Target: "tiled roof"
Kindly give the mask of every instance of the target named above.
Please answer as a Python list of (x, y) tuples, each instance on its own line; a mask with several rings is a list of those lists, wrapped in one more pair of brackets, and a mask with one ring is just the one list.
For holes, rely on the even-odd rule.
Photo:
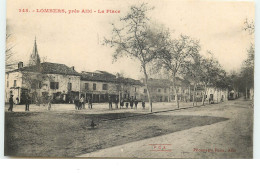
[[(148, 84), (151, 86), (155, 87), (166, 88), (172, 86), (173, 82), (171, 80), (167, 79), (155, 79), (151, 78), (148, 80)], [(182, 79), (178, 77), (176, 77), (175, 82), (175, 83), (177, 86), (182, 85), (188, 85), (187, 81)]]
[(172, 85), (171, 84), (172, 82), (170, 80), (166, 79), (156, 79), (150, 78), (148, 81), (148, 85), (153, 87), (166, 88)]
[(140, 80), (136, 80), (131, 78), (127, 78), (119, 77), (117, 80), (118, 82), (123, 83), (135, 85), (143, 85)]
[(142, 83), (138, 80), (132, 79), (130, 78), (116, 77), (117, 76), (110, 73), (103, 71), (96, 71), (94, 72), (82, 72), (81, 75), (81, 80), (88, 81), (93, 81), (106, 82), (121, 83), (137, 85), (142, 85)]
[(108, 82), (116, 82), (116, 76), (113, 75), (108, 73), (108, 74), (93, 72), (85, 72), (81, 73), (81, 80), (89, 81), (93, 81)]
[(53, 63), (46, 62), (42, 63), (38, 66), (35, 65), (31, 66), (27, 66), (22, 68), (7, 72), (7, 73), (20, 71), (31, 72), (39, 72), (45, 74), (56, 74), (71, 75), (80, 76), (80, 74), (73, 69), (63, 64)]

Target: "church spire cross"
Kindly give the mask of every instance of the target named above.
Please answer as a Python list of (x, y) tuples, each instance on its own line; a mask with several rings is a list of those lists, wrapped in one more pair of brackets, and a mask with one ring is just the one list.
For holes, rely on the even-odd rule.
[(35, 37), (34, 45), (32, 53), (30, 57), (29, 63), (30, 67), (32, 65), (39, 65), (40, 63), (40, 57), (38, 53), (37, 47), (36, 36)]

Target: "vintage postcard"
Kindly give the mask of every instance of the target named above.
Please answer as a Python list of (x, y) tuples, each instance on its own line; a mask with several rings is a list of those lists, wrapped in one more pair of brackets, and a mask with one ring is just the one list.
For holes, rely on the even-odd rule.
[(4, 151), (6, 156), (20, 157), (83, 158), (192, 158), (196, 159), (253, 158), (254, 58), (255, 7), (253, 2), (194, 0), (132, 0), (81, 0), (77, 1), (63, 0), (7, 0), (5, 78), (5, 142)]

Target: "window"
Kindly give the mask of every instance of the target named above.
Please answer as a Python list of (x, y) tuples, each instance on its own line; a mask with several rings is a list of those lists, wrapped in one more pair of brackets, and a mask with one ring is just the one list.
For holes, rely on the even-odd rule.
[(103, 90), (107, 90), (108, 88), (108, 84), (103, 84), (102, 87)]
[(42, 82), (40, 80), (38, 83), (38, 88), (41, 89), (42, 87)]
[(9, 81), (7, 81), (7, 87), (9, 87)]
[(135, 86), (135, 91), (136, 93), (137, 89)]
[(14, 80), (14, 82), (13, 86), (16, 87), (17, 83), (16, 82), (18, 81)]
[(93, 83), (93, 90), (96, 90), (96, 83)]
[(50, 82), (50, 88), (53, 89), (58, 89), (59, 87), (59, 82)]
[(71, 91), (72, 89), (72, 83), (68, 83), (68, 90)]
[(89, 90), (89, 83), (85, 83), (85, 90)]
[(144, 93), (147, 93), (147, 89), (144, 89)]
[(161, 89), (157, 89), (157, 90), (160, 94), (161, 90)]
[(42, 82), (37, 80), (33, 80), (31, 83), (31, 88), (34, 89), (41, 89), (42, 86)]

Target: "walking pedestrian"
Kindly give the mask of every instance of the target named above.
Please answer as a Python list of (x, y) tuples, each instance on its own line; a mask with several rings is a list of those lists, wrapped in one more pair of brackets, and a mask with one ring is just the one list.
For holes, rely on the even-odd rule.
[(8, 111), (11, 111), (12, 113), (13, 109), (13, 105), (14, 103), (13, 99), (13, 95), (11, 95), (9, 99), (9, 106)]

